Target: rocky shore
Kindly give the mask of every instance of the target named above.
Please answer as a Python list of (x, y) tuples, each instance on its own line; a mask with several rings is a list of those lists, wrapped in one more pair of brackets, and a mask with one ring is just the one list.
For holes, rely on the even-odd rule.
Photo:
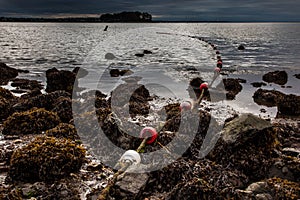
[[(139, 116), (148, 117), (151, 108), (150, 103), (154, 98), (144, 85), (138, 83), (139, 78), (129, 77), (110, 94), (104, 94), (100, 91), (92, 91), (81, 94), (82, 101), (72, 100), (72, 91), (79, 88), (75, 79), (79, 69), (71, 71), (52, 69), (47, 70), (46, 93), (42, 93), (42, 83), (30, 80), (16, 78), (18, 74), (23, 73), (0, 62), (0, 85), (13, 84), (17, 89), (27, 92), (19, 97), (13, 95), (12, 91), (0, 87), (0, 148), (1, 152), (0, 163), (0, 199), (96, 199), (117, 171), (107, 166), (95, 158), (88, 147), (83, 144), (77, 129), (88, 131), (91, 135), (101, 128), (109, 140), (119, 147), (126, 150), (139, 148), (141, 138), (126, 134), (131, 131), (120, 127), (118, 118), (128, 106), (130, 118), (134, 119)], [(108, 195), (108, 199), (223, 199), (300, 199), (300, 96), (258, 88), (252, 98), (257, 104), (278, 108), (276, 119), (266, 120), (251, 114), (242, 114), (233, 116), (225, 120), (225, 124), (214, 147), (205, 158), (199, 156), (199, 152), (209, 130), (218, 125), (208, 109), (195, 109), (186, 113), (181, 110), (179, 103), (168, 104), (160, 111), (166, 113), (166, 120), (159, 131), (157, 140), (143, 149), (145, 153), (155, 151), (170, 143), (178, 133), (183, 141), (194, 128), (186, 125), (183, 132), (179, 134), (180, 121), (190, 112), (194, 113), (190, 116), (196, 116), (198, 126), (191, 144), (181, 157), (171, 164), (159, 170), (137, 174), (128, 172), (114, 184)], [(220, 86), (213, 92), (206, 91), (203, 96), (207, 101), (219, 99), (213, 97), (223, 93), (227, 100), (232, 100), (243, 88), (240, 83), (245, 80), (228, 78), (223, 80), (224, 88)], [(287, 78), (286, 73), (277, 71), (263, 75), (263, 81), (284, 85)], [(197, 78), (190, 80), (189, 90), (200, 96), (199, 86), (205, 81)], [(110, 73), (112, 77), (131, 75), (133, 72), (114, 70)], [(72, 105), (80, 109), (81, 115), (73, 116)], [(80, 118), (83, 122), (79, 127), (75, 125), (74, 118)], [(98, 124), (91, 124), (93, 116), (97, 117)], [(128, 121), (129, 127), (135, 122)], [(96, 144), (102, 146), (100, 139)], [(258, 87), (264, 84), (254, 84)], [(86, 74), (79, 74), (80, 78)], [(109, 156), (114, 152), (107, 152)], [(131, 95), (128, 91), (134, 91)]]

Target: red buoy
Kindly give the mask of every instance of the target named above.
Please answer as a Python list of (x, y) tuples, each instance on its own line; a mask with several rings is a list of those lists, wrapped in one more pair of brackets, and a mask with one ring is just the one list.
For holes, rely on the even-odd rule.
[(180, 110), (183, 111), (191, 110), (192, 106), (192, 103), (188, 101), (185, 101), (181, 103), (180, 106)]
[(217, 67), (220, 68), (222, 68), (222, 61), (218, 61), (217, 63)]
[(157, 139), (158, 135), (157, 131), (154, 128), (150, 127), (145, 127), (140, 133), (140, 138), (144, 139), (147, 138), (147, 140), (146, 144), (152, 144)]
[(207, 90), (208, 88), (208, 83), (206, 82), (205, 82), (200, 85), (200, 89), (202, 92), (203, 89)]

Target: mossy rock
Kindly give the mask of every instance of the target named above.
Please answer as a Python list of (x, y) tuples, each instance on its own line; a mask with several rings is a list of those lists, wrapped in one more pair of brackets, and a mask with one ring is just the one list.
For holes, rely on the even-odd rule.
[(21, 148), (16, 150), (13, 154), (10, 162), (10, 166), (8, 174), (9, 179), (14, 182), (15, 181), (33, 182), (38, 181), (51, 181), (60, 179), (67, 176), (71, 173), (77, 173), (85, 161), (85, 149), (74, 142), (69, 140), (54, 138), (56, 137), (39, 136), (29, 144)]
[(18, 113), (20, 112), (15, 113), (6, 120), (3, 125), (3, 132), (1, 132), (5, 135), (9, 135), (30, 134), (39, 134), (46, 130), (53, 128), (59, 124), (60, 120), (56, 113), (47, 111), (44, 109), (36, 109), (36, 108), (31, 110), (23, 112)]
[(77, 132), (76, 128), (72, 125), (65, 123), (60, 123), (59, 125), (52, 129), (46, 131), (46, 135), (58, 138), (64, 138), (69, 139), (75, 141), (80, 139), (77, 133)]

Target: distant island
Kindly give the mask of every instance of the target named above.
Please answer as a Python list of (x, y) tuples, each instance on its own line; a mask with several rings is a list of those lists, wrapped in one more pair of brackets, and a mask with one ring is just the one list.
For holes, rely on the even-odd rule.
[(115, 13), (111, 14), (109, 13), (100, 15), (100, 17), (87, 17), (73, 18), (75, 17), (69, 18), (24, 18), (4, 17), (0, 17), (0, 22), (152, 22), (152, 15), (148, 13), (144, 12), (140, 12), (136, 11), (137, 12), (127, 12)]

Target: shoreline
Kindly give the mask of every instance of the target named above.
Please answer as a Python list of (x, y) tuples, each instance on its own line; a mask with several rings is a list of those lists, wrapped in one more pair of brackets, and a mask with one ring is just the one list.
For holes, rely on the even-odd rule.
[[(46, 94), (31, 92), (30, 96), (17, 98), (12, 96), (9, 91), (1, 90), (2, 100), (5, 96), (4, 106), (6, 101), (11, 102), (18, 114), (9, 114), (0, 127), (3, 136), (0, 141), (2, 155), (0, 170), (1, 190), (5, 199), (5, 194), (23, 197), (41, 197), (50, 196), (58, 198), (85, 199), (97, 198), (112, 176), (116, 171), (107, 165), (110, 160), (101, 161), (94, 154), (92, 149), (86, 148), (85, 161), (81, 160), (78, 150), (85, 146), (81, 144), (80, 136), (85, 137), (86, 131), (93, 135), (93, 131), (99, 131), (93, 128), (92, 111), (95, 105), (102, 128), (111, 141), (126, 149), (135, 149), (140, 139), (127, 135), (133, 125), (143, 127), (149, 125), (149, 120), (156, 121), (153, 125), (162, 123), (151, 115), (151, 99), (155, 105), (154, 98), (144, 86), (138, 83), (140, 77), (128, 76), (125, 82), (115, 88), (114, 92), (124, 94), (117, 97), (120, 103), (112, 112), (109, 102), (109, 97), (99, 91), (95, 95), (92, 91), (83, 94), (82, 113), (81, 119), (84, 123), (78, 126), (72, 119), (71, 102), (74, 101), (66, 91), (71, 91), (67, 83), (74, 85), (72, 81), (77, 70), (70, 71), (51, 69), (47, 71)], [(190, 191), (192, 186), (211, 198), (229, 195), (238, 199), (260, 195), (272, 196), (276, 198), (284, 197), (288, 199), (298, 195), (300, 186), (297, 179), (299, 158), (300, 145), (297, 141), (300, 119), (290, 119), (280, 118), (267, 121), (249, 114), (235, 114), (226, 117), (224, 129), (214, 149), (204, 158), (198, 159), (198, 152), (203, 141), (202, 137), (208, 134), (211, 121), (212, 112), (204, 101), (200, 109), (195, 109), (201, 124), (192, 145), (178, 160), (158, 171), (145, 172), (138, 176), (128, 173), (113, 186), (108, 196), (122, 198), (157, 198), (162, 199), (176, 195), (186, 196), (193, 195)], [(78, 148), (73, 150), (80, 161), (80, 168), (73, 162), (75, 171), (64, 171), (57, 177), (57, 171), (50, 167), (45, 176), (40, 174), (32, 176), (23, 165), (23, 159), (28, 159), (26, 155), (34, 152), (31, 146), (35, 144), (41, 145), (40, 154), (29, 158), (28, 164), (35, 163), (32, 167), (35, 170), (42, 166), (48, 167), (46, 156), (42, 153), (44, 148), (48, 149), (53, 152), (59, 168), (66, 169), (62, 165), (60, 156), (66, 153), (64, 148), (69, 149), (68, 145)], [(178, 126), (184, 115), (188, 118), (195, 115), (180, 111), (179, 103), (171, 102), (155, 109), (159, 113), (167, 112), (167, 119), (159, 133), (158, 141), (163, 145), (167, 145), (177, 131)], [(141, 88), (134, 95), (134, 100), (129, 103), (129, 112), (132, 120), (127, 122), (122, 118), (123, 124), (121, 128), (117, 122), (119, 114), (122, 117), (124, 96), (128, 87), (137, 87)], [(162, 148), (156, 144), (145, 146), (145, 153)], [(215, 192), (208, 189), (210, 184), (214, 185), (215, 181), (223, 183), (217, 187)], [(55, 141), (55, 145), (62, 145), (61, 150), (54, 149), (50, 146), (44, 145)], [(265, 194), (258, 193), (250, 188), (255, 187), (264, 188)], [(232, 188), (231, 194), (222, 194), (224, 187)], [(234, 134), (229, 137), (235, 137), (235, 142), (231, 143), (227, 138), (226, 134)], [(185, 165), (193, 168), (191, 174), (186, 174)], [(164, 177), (166, 183), (173, 185), (174, 189), (161, 182), (160, 177)], [(199, 183), (193, 179), (200, 177), (204, 181), (198, 189)], [(126, 180), (132, 182), (134, 190), (128, 188)], [(280, 192), (273, 194), (274, 185), (279, 188)], [(231, 179), (232, 175), (238, 182), (237, 186)], [(39, 116), (40, 123), (33, 123), (38, 119), (34, 116)], [(28, 126), (20, 121), (25, 121), (33, 125)], [(107, 155), (114, 155), (118, 157), (116, 152), (111, 152)], [(179, 178), (174, 180), (174, 170)], [(21, 152), (19, 159), (14, 152)], [(248, 153), (250, 157), (244, 158), (244, 153)], [(240, 145), (238, 150), (234, 149), (236, 144)], [(54, 77), (66, 77), (61, 80)], [(273, 156), (277, 150), (280, 154)], [(63, 189), (57, 186), (64, 184)], [(78, 133), (82, 129), (85, 134)], [(210, 179), (205, 175), (210, 173)], [(33, 109), (36, 105), (40, 109)], [(178, 132), (185, 137), (185, 133)], [(235, 163), (230, 167), (228, 163)], [(38, 162), (45, 159), (42, 164)], [(226, 183), (233, 184), (228, 187)], [(190, 86), (194, 86), (192, 80)], [(99, 145), (105, 145), (100, 141)], [(282, 163), (279, 168), (278, 162)], [(46, 130), (41, 132), (36, 130)], [(142, 161), (147, 163), (147, 159)], [(252, 163), (247, 163), (250, 159)], [(201, 166), (200, 170), (196, 166)], [(16, 188), (20, 188), (20, 193)], [(182, 189), (177, 187), (181, 185)], [(233, 130), (241, 130), (237, 132)]]

